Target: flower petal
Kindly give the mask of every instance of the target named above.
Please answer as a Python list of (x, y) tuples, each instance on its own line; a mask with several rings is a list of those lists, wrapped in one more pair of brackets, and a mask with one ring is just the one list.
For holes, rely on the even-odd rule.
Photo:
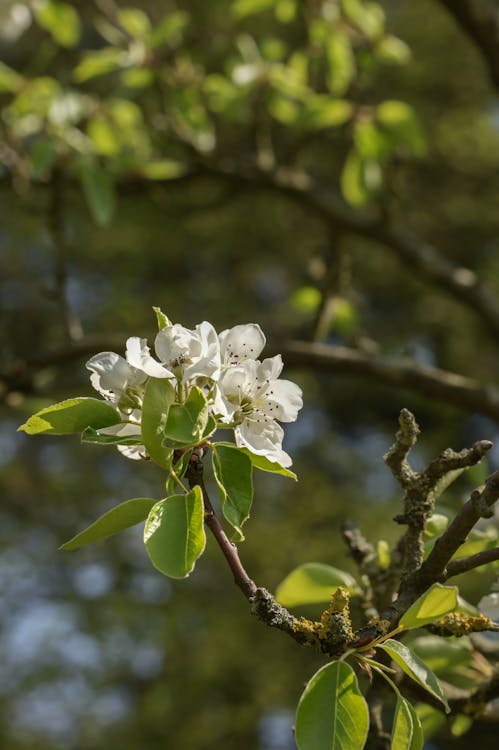
[(226, 364), (235, 364), (246, 359), (257, 359), (265, 346), (266, 340), (262, 330), (258, 324), (247, 324), (243, 325), (238, 325), (230, 329), (224, 330), (219, 336), (222, 358)]
[(134, 367), (143, 371), (147, 376), (158, 378), (173, 378), (173, 373), (158, 362), (150, 355), (150, 351), (145, 338), (132, 337), (127, 340), (126, 351), (127, 362)]
[(253, 453), (257, 455), (263, 455), (271, 461), (278, 463), (285, 468), (290, 466), (292, 463), (290, 456), (283, 451), (281, 446), (284, 432), (278, 423), (271, 419), (258, 421), (253, 419), (244, 421), (241, 425), (235, 428), (235, 436), (236, 444), (240, 447), (246, 447)]
[(280, 380), (270, 381), (263, 397), (266, 400), (261, 410), (268, 416), (283, 422), (291, 422), (297, 419), (298, 412), (303, 406), (302, 392), (300, 387), (291, 381), (278, 379)]
[(263, 381), (270, 380), (274, 380), (278, 378), (283, 368), (283, 363), (281, 355), (276, 355), (273, 357), (264, 359), (258, 366), (256, 373), (257, 379)]

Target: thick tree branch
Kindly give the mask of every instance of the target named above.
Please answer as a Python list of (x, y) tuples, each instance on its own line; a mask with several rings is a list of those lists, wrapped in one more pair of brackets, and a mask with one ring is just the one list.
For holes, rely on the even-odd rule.
[(495, 86), (499, 89), (499, 6), (495, 0), (440, 0), (440, 4), (453, 16), (463, 30), (475, 44), (481, 53), (487, 65), (491, 79)]

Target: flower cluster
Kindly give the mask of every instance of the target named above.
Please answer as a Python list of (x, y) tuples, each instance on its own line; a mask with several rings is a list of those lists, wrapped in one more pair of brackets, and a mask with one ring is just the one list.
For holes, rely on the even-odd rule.
[[(284, 433), (279, 422), (294, 422), (302, 405), (302, 391), (295, 383), (279, 378), (283, 365), (280, 355), (258, 360), (267, 340), (258, 324), (237, 325), (218, 334), (209, 322), (201, 322), (192, 331), (179, 324), (172, 324), (160, 313), (165, 324), (159, 331), (154, 341), (154, 358), (145, 338), (132, 337), (127, 340), (125, 358), (113, 352), (103, 352), (92, 357), (87, 363), (93, 387), (120, 412), (124, 423), (104, 429), (100, 432), (127, 437), (141, 435), (141, 410), (144, 391), (149, 378), (167, 379), (174, 385), (177, 401), (183, 404), (194, 386), (201, 388), (206, 396), (211, 415), (215, 418), (219, 428), (234, 430), (236, 444), (285, 467), (291, 466), (291, 457), (281, 449)], [(130, 458), (141, 458), (146, 454), (142, 445), (122, 445), (118, 449)]]

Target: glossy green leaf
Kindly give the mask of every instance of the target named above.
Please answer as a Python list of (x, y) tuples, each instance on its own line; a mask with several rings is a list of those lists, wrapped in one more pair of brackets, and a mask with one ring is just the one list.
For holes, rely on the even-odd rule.
[[(246, 455), (250, 460), (253, 467), (265, 472), (276, 474), (290, 478), (297, 481), (297, 475), (293, 472), (277, 463), (271, 461), (264, 456), (254, 454), (249, 449), (240, 447), (238, 450)], [(214, 443), (214, 447), (221, 446), (235, 447), (233, 443), (224, 442)]]
[(397, 700), (394, 717), (390, 750), (422, 750), (423, 744), (423, 736), (420, 722), (415, 710), (406, 699), (399, 694)]
[(175, 396), (175, 389), (168, 379), (149, 378), (146, 385), (143, 402), (142, 415), (142, 434), (145, 447), (150, 458), (164, 468), (171, 469), (172, 450), (163, 446), (164, 432), (168, 413)]
[(117, 9), (116, 15), (119, 24), (127, 33), (130, 37), (144, 40), (148, 38), (152, 30), (152, 26), (150, 20), (144, 11), (138, 8), (127, 7)]
[(156, 504), (156, 500), (148, 498), (134, 498), (123, 503), (113, 508), (104, 514), (88, 527), (84, 530), (62, 545), (60, 549), (69, 551), (77, 549), (87, 544), (99, 541), (137, 524), (145, 520), (148, 516), (152, 508)]
[(50, 33), (54, 40), (60, 45), (64, 47), (69, 48), (76, 46), (80, 38), (81, 32), (81, 26), (79, 17), (75, 9), (67, 3), (56, 0), (39, 0), (34, 5), (34, 13), (37, 23), (43, 28)]
[(96, 161), (93, 159), (85, 159), (80, 161), (79, 168), (79, 175), (86, 201), (92, 215), (96, 223), (101, 226), (105, 226), (109, 225), (113, 217), (115, 209), (116, 199), (113, 180), (111, 174)]
[(447, 712), (450, 711), (447, 701), (437, 678), (424, 662), (404, 644), (393, 639), (388, 639), (376, 647), (385, 651), (401, 668), (406, 674), (436, 698), (442, 702)]
[(444, 586), (438, 583), (434, 583), (421, 597), (419, 597), (403, 615), (399, 622), (399, 626), (405, 629), (417, 628), (427, 624), (433, 622), (448, 613), (456, 609), (457, 603), (458, 589), (454, 586)]
[(253, 497), (252, 466), (251, 461), (244, 451), (234, 445), (228, 444), (224, 445), (219, 443), (213, 446), (212, 454), (214, 475), (217, 483), (224, 516), (233, 527), (240, 542), (244, 539), (242, 528), (249, 515)]
[(473, 647), (468, 637), (446, 638), (428, 634), (417, 638), (411, 642), (411, 650), (424, 661), (427, 666), (440, 678), (458, 687), (470, 688), (476, 676), (473, 671)]
[[(166, 419), (164, 431), (164, 445), (175, 448), (189, 446), (194, 446), (200, 443), (205, 435), (205, 431), (208, 425), (209, 417), (209, 412), (206, 398), (201, 388), (193, 387), (190, 392), (185, 402), (181, 404), (175, 403), (171, 405)], [(214, 419), (211, 428), (215, 427)]]
[(116, 435), (102, 434), (91, 427), (87, 427), (83, 432), (81, 438), (81, 443), (86, 443), (104, 445), (143, 445), (143, 438), (139, 435)]
[(24, 80), (22, 76), (4, 63), (0, 61), (0, 93), (14, 93), (18, 91), (23, 84)]
[(109, 403), (93, 398), (81, 397), (66, 400), (47, 407), (35, 413), (22, 425), (17, 429), (30, 435), (48, 433), (55, 435), (71, 434), (83, 432), (88, 427), (99, 429), (120, 423), (122, 419), (118, 412)]
[(300, 699), (296, 715), (295, 736), (298, 750), (362, 750), (366, 741), (369, 724), (369, 716), (367, 704), (359, 689), (356, 676), (352, 668), (344, 662), (337, 661), (322, 667), (312, 678), (307, 685)]
[(320, 563), (306, 563), (294, 569), (277, 587), (275, 596), (278, 602), (287, 607), (292, 607), (306, 604), (330, 602), (332, 595), (340, 585), (352, 591), (358, 590), (358, 586), (354, 578), (348, 573), (328, 565)]
[(144, 539), (148, 554), (154, 566), (164, 574), (173, 578), (184, 578), (192, 572), (196, 561), (204, 550), (206, 541), (204, 526), (204, 512), (202, 494), (200, 487), (196, 486), (189, 493), (174, 495), (156, 503), (150, 512), (146, 522), (144, 533)]

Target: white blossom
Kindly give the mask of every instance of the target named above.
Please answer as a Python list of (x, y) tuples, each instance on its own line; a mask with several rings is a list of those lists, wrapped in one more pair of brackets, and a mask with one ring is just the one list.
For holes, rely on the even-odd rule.
[(209, 378), (215, 378), (220, 370), (220, 347), (216, 331), (210, 323), (205, 321), (192, 330), (188, 329), (179, 324), (164, 327), (157, 334), (154, 347), (159, 362), (152, 357), (145, 339), (133, 338), (128, 340), (127, 353), (127, 361), (135, 367), (139, 368), (152, 377), (167, 378), (175, 377), (179, 381), (186, 382), (196, 377)]
[(258, 324), (246, 324), (235, 326), (220, 333), (219, 336), (222, 364), (227, 366), (239, 364), (249, 358), (256, 360), (262, 352), (266, 342), (265, 335)]
[(228, 367), (223, 371), (218, 382), (214, 408), (223, 422), (234, 427), (236, 444), (240, 447), (245, 447), (257, 455), (262, 455), (284, 467), (291, 466), (291, 457), (282, 450), (283, 430), (276, 420), (283, 422), (295, 422), (299, 410), (302, 406), (302, 390), (295, 384), (287, 380), (277, 379), (283, 367), (281, 356), (278, 355), (260, 362), (247, 358), (240, 364)]
[[(121, 437), (128, 437), (132, 436), (141, 437), (141, 411), (138, 408), (127, 415), (127, 422), (122, 423), (98, 430), (99, 434), (108, 435), (113, 435)], [(144, 445), (141, 444), (137, 445), (118, 445), (116, 449), (126, 457), (135, 460), (139, 460), (145, 457), (146, 450)]]
[(90, 359), (85, 365), (91, 372), (90, 380), (93, 386), (105, 399), (122, 410), (129, 410), (140, 406), (143, 389), (147, 376), (143, 371), (130, 365), (123, 357), (113, 352), (101, 352)]

